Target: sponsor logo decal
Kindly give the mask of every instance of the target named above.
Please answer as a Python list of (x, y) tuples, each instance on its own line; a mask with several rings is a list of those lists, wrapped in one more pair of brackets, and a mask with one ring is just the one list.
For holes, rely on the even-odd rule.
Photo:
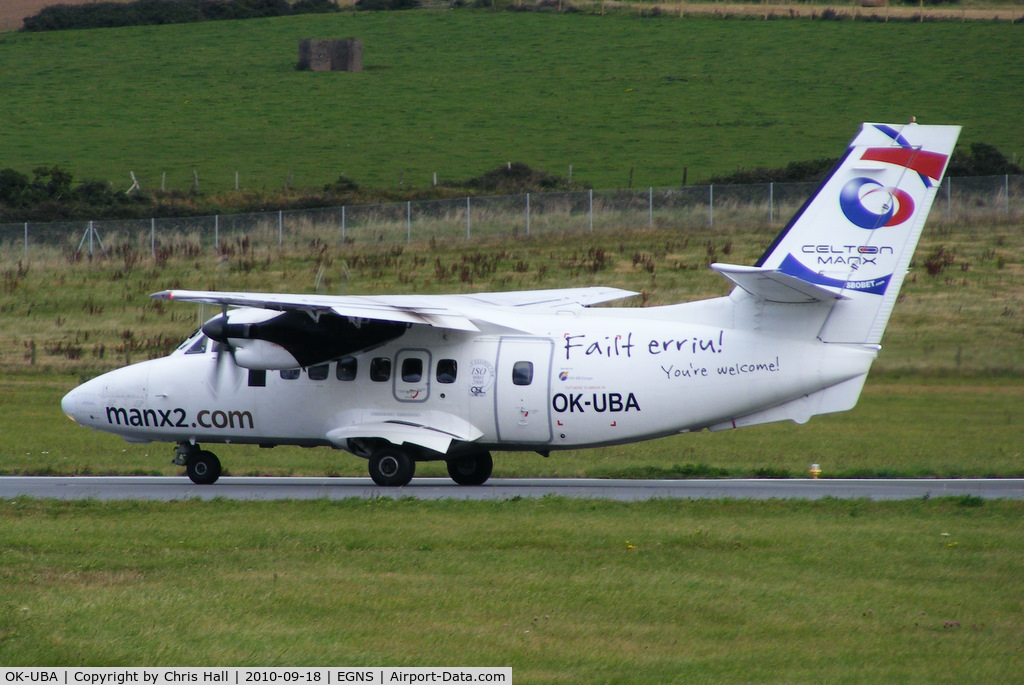
[(785, 259), (780, 268), (781, 272), (798, 278), (807, 282), (823, 286), (853, 290), (879, 295), (884, 294), (892, 276), (891, 274), (877, 278), (859, 281), (848, 281), (825, 276), (810, 269), (798, 261), (791, 253)]
[(913, 213), (915, 205), (908, 193), (897, 188), (889, 188), (871, 179), (861, 177), (850, 180), (841, 190), (839, 202), (843, 213), (850, 222), (863, 229), (873, 230), (882, 227), (896, 226), (905, 222)]
[(146, 408), (142, 409), (107, 406), (105, 413), (108, 424), (120, 426), (167, 428), (184, 428), (231, 429), (254, 430), (254, 418), (252, 412), (235, 410), (200, 410), (191, 421), (185, 409), (175, 408), (166, 410)]

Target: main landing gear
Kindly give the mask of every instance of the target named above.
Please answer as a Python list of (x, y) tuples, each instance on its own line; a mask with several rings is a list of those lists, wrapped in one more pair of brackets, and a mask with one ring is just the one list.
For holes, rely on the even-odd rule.
[(464, 455), (447, 461), (447, 467), (449, 475), (458, 485), (482, 485), (491, 475), (493, 467), (493, 461), (490, 453), (486, 451)]
[[(403, 446), (385, 444), (376, 449), (369, 457), (369, 475), (376, 484), (383, 487), (399, 487), (407, 485), (415, 474), (415, 459), (413, 454)], [(198, 444), (183, 442), (178, 444), (173, 463), (185, 466), (188, 477), (196, 484), (207, 485), (215, 483), (222, 474), (221, 463), (214, 453), (200, 448)], [(493, 461), (490, 453), (485, 451), (460, 454), (447, 460), (447, 469), (451, 478), (459, 485), (482, 485), (490, 478), (493, 468)]]
[(178, 444), (173, 463), (179, 465), (185, 465), (188, 477), (195, 483), (201, 485), (212, 484), (217, 481), (222, 472), (221, 463), (214, 453), (202, 449), (196, 444), (185, 442)]
[[(383, 487), (399, 487), (407, 485), (415, 474), (415, 460), (410, 451), (401, 446), (387, 444), (374, 451), (369, 458), (369, 474), (376, 484)], [(459, 455), (447, 461), (448, 474), (459, 485), (481, 485), (490, 477), (493, 467), (493, 462), (489, 452), (484, 451)]]
[(377, 485), (384, 486), (400, 487), (409, 484), (415, 472), (415, 462), (407, 451), (398, 446), (388, 445), (377, 449), (369, 458), (369, 474), (371, 478)]

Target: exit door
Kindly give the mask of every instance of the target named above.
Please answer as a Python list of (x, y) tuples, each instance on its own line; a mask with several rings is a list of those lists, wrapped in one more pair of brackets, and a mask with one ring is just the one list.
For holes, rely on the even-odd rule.
[(501, 337), (497, 361), (495, 403), (497, 433), (500, 441), (522, 444), (546, 444), (552, 440), (550, 412), (550, 373), (554, 344), (550, 339), (519, 337)]

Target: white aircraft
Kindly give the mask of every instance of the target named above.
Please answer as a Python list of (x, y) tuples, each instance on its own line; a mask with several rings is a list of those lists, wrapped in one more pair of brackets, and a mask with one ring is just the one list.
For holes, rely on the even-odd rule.
[(129, 442), (176, 441), (176, 460), (195, 483), (214, 483), (222, 473), (219, 460), (199, 443), (331, 446), (367, 459), (372, 480), (383, 486), (403, 486), (411, 481), (417, 461), (444, 460), (456, 483), (478, 486), (492, 475), (492, 450), (549, 451), (621, 444), (704, 429), (718, 430), (785, 420), (804, 423), (813, 415), (849, 410), (856, 404), (961, 127), (910, 125), (864, 124), (838, 165), (754, 266), (711, 265), (736, 286), (727, 297), (649, 308), (591, 308), (635, 293), (612, 288), (579, 288), (479, 294), (387, 296), (336, 296), (171, 290), (151, 295), (154, 299), (215, 304), (223, 309), (169, 356), (111, 371), (74, 389), (63, 398), (62, 410), (78, 424), (119, 435)]

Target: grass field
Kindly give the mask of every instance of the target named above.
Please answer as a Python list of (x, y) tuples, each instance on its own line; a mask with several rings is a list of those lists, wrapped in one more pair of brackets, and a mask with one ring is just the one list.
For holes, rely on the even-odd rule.
[[(99, 177), (128, 187), (133, 170), (145, 188), (158, 188), (165, 171), (169, 188), (189, 189), (196, 169), (203, 192), (232, 188), (237, 170), (242, 188), (322, 185), (343, 174), (368, 186), (428, 185), (434, 171), (443, 179), (466, 179), (511, 160), (565, 174), (572, 164), (574, 180), (605, 188), (627, 186), (632, 168), (636, 187), (678, 185), (687, 169), (690, 182), (742, 167), (767, 166), (837, 155), (864, 120), (902, 122), (915, 115), (923, 122), (963, 124), (962, 144), (984, 140), (1011, 156), (1024, 154), (1018, 107), (1024, 96), (1024, 64), (1018, 25), (979, 23), (874, 24), (849, 22), (761, 21), (658, 17), (515, 14), (465, 11), (368, 13), (186, 25), (0, 36), (0, 63), (4, 64), (4, 97), (0, 103), (0, 165), (28, 172), (34, 166), (60, 164), (81, 178)], [(353, 36), (363, 39), (365, 70), (360, 73), (316, 73), (295, 71), (299, 38)]]
[(1017, 679), (1024, 643), (1024, 576), (1018, 571), (1024, 543), (1018, 528), (1024, 505), (967, 498), (886, 504), (864, 502), (768, 503), (655, 501), (639, 504), (549, 499), (489, 503), (392, 501), (105, 503), (0, 501), (0, 665), (285, 665), (512, 666), (515, 682), (1011, 682)]

